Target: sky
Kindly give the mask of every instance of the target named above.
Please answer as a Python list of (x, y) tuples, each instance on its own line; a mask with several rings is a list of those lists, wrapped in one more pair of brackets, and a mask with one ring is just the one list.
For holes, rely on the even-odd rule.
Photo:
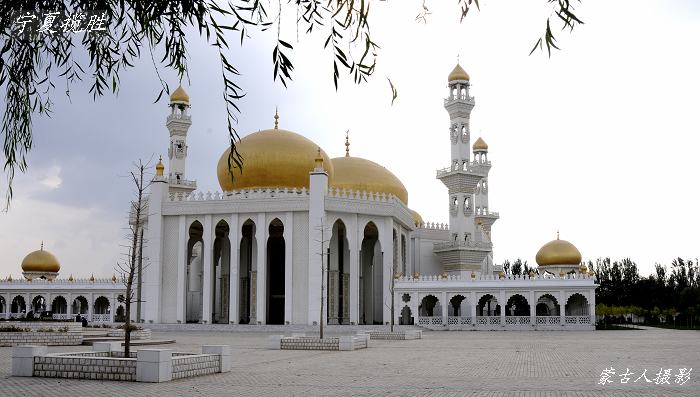
[[(256, 34), (241, 47), (233, 45), (230, 55), (242, 73), (238, 81), (247, 94), (240, 102), (241, 114), (237, 128), (242, 135), (271, 127), (276, 106), (280, 111), (280, 127), (302, 134), (321, 146), (331, 157), (344, 155), (345, 130), (350, 130), (351, 154), (381, 163), (401, 179), (409, 193), (409, 206), (430, 222), (448, 222), (447, 190), (435, 177), (435, 170), (450, 165), (449, 118), (443, 107), (448, 75), (458, 60), (470, 75), (476, 106), (472, 113), (472, 141), (480, 135), (490, 145), (489, 208), (501, 214), (492, 231), (495, 262), (520, 258), (532, 263), (539, 247), (560, 235), (577, 246), (585, 260), (631, 257), (646, 276), (657, 263), (668, 265), (674, 257), (693, 258), (700, 256), (698, 159), (700, 129), (695, 116), (700, 106), (700, 53), (696, 44), (700, 33), (700, 3), (693, 0), (581, 2), (576, 13), (586, 24), (557, 35), (561, 51), (528, 55), (552, 11), (543, 0), (485, 1), (461, 23), (455, 2), (426, 1), (431, 10), (426, 23), (416, 21), (422, 0), (374, 2), (371, 18), (373, 40), (381, 46), (376, 69), (369, 82), (357, 85), (344, 75), (337, 92), (332, 85), (332, 54), (322, 49), (325, 33), (297, 38), (294, 12), (282, 12), (282, 37), (293, 44), (294, 77), (286, 89), (272, 78), (273, 31)], [(127, 177), (135, 160), (167, 157), (166, 100), (154, 103), (160, 86), (150, 57), (144, 55), (135, 68), (122, 73), (119, 93), (92, 100), (88, 84), (74, 86), (69, 100), (60, 88), (54, 92), (54, 115), (34, 118), (34, 147), (29, 156), (29, 170), (15, 178), (15, 197), (8, 212), (0, 215), (0, 277), (19, 277), (22, 258), (42, 244), (62, 261), (61, 275), (110, 277), (124, 252), (128, 204), (134, 191)], [(187, 179), (196, 179), (201, 191), (219, 191), (215, 166), (228, 141), (218, 54), (205, 41), (189, 31), (189, 79), (182, 82), (191, 99), (193, 124), (188, 135)], [(173, 89), (179, 84), (175, 74), (160, 67), (159, 72)], [(388, 77), (397, 88), (398, 97), (392, 105)]]

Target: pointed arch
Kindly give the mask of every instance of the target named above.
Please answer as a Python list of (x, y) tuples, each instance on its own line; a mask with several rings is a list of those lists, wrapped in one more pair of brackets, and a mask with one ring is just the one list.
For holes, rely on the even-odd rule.
[(329, 256), (327, 280), (327, 320), (329, 324), (349, 324), (349, 281), (350, 263), (349, 259), (350, 255), (347, 230), (345, 223), (339, 217), (333, 224), (331, 238), (329, 244)]
[(254, 300), (252, 284), (254, 275), (257, 267), (257, 250), (256, 229), (256, 224), (252, 219), (248, 218), (243, 223), (241, 227), (241, 236), (239, 246), (239, 315), (238, 322), (241, 324), (249, 324), (251, 320), (251, 304)]
[(210, 289), (212, 292), (211, 303), (212, 301), (212, 322), (228, 324), (229, 320), (230, 278), (230, 259), (231, 247), (229, 238), (230, 228), (227, 221), (220, 219), (215, 226), (215, 237), (213, 245), (213, 252), (214, 266), (212, 270), (213, 273), (211, 279), (212, 284)]
[(269, 224), (268, 228), (266, 275), (266, 324), (284, 324), (285, 298), (285, 251), (284, 224), (279, 218), (275, 218)]
[(203, 254), (205, 248), (203, 238), (203, 233), (204, 229), (200, 220), (195, 220), (190, 225), (188, 231), (188, 236), (186, 266), (186, 291), (185, 298), (186, 322), (201, 322), (202, 318), (203, 284)]
[(360, 317), (359, 322), (362, 324), (382, 324), (383, 318), (383, 263), (381, 243), (379, 239), (379, 230), (376, 224), (369, 220), (365, 225), (363, 231), (363, 239), (361, 244), (360, 261), (359, 287), (360, 309)]

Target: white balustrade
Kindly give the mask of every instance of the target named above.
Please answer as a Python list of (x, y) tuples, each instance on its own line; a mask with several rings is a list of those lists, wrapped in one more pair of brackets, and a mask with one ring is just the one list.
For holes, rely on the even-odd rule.
[(442, 325), (443, 321), (441, 316), (419, 316), (418, 319), (418, 325)]
[(472, 317), (470, 316), (449, 316), (448, 319), (448, 325), (471, 325), (472, 323)]
[(92, 314), (92, 320), (90, 321), (97, 323), (105, 323), (112, 322), (111, 319), (111, 314), (107, 313), (108, 314)]

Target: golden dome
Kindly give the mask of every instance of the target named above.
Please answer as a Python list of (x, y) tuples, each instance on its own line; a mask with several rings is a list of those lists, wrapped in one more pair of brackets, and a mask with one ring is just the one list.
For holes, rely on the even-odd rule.
[(488, 150), (488, 146), (484, 140), (480, 137), (474, 142), (474, 143), (472, 147), (474, 151), (475, 150)]
[(413, 210), (411, 210), (413, 218), (414, 224), (416, 227), (420, 227), (424, 222), (422, 217), (417, 211)]
[(43, 250), (43, 244), (41, 249), (30, 253), (23, 259), (21, 267), (24, 272), (58, 272), (60, 269), (60, 264), (58, 260), (54, 255), (47, 251)]
[[(314, 142), (296, 133), (280, 129), (273, 129), (255, 132), (241, 139), (236, 146), (243, 159), (243, 168), (241, 173), (238, 168), (233, 169), (235, 183), (232, 179), (228, 164), (229, 147), (222, 153), (217, 166), (217, 174), (220, 185), (223, 191), (230, 191), (240, 189), (265, 188), (309, 188), (309, 174), (314, 168), (319, 148)], [(320, 150), (324, 168), (328, 175), (330, 185), (334, 179), (334, 167), (326, 153)]]
[(458, 64), (456, 66), (449, 75), (448, 78), (448, 82), (451, 82), (457, 80), (465, 80), (469, 82), (470, 78), (466, 71)]
[(190, 99), (188, 95), (182, 87), (180, 84), (177, 89), (170, 95), (170, 102), (180, 102), (189, 103), (189, 99)]
[(162, 162), (162, 157), (161, 157), (156, 165), (156, 176), (163, 176), (165, 167), (164, 166)]
[(579, 265), (582, 258), (580, 253), (576, 247), (568, 241), (557, 239), (549, 242), (540, 248), (536, 255), (536, 263), (541, 266), (546, 265)]
[(377, 192), (395, 195), (399, 199), (405, 204), (408, 205), (408, 194), (406, 188), (398, 178), (388, 170), (382, 166), (369, 160), (357, 157), (346, 156), (331, 159), (334, 170), (334, 178), (331, 186), (340, 189), (347, 189), (355, 191)]

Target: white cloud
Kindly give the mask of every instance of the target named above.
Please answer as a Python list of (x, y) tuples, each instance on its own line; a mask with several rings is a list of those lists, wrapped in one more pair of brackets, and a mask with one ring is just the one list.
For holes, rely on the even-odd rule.
[(57, 189), (61, 186), (62, 182), (62, 178), (60, 176), (61, 171), (61, 167), (57, 165), (52, 165), (49, 169), (45, 176), (40, 180), (40, 184), (46, 187), (51, 190)]

